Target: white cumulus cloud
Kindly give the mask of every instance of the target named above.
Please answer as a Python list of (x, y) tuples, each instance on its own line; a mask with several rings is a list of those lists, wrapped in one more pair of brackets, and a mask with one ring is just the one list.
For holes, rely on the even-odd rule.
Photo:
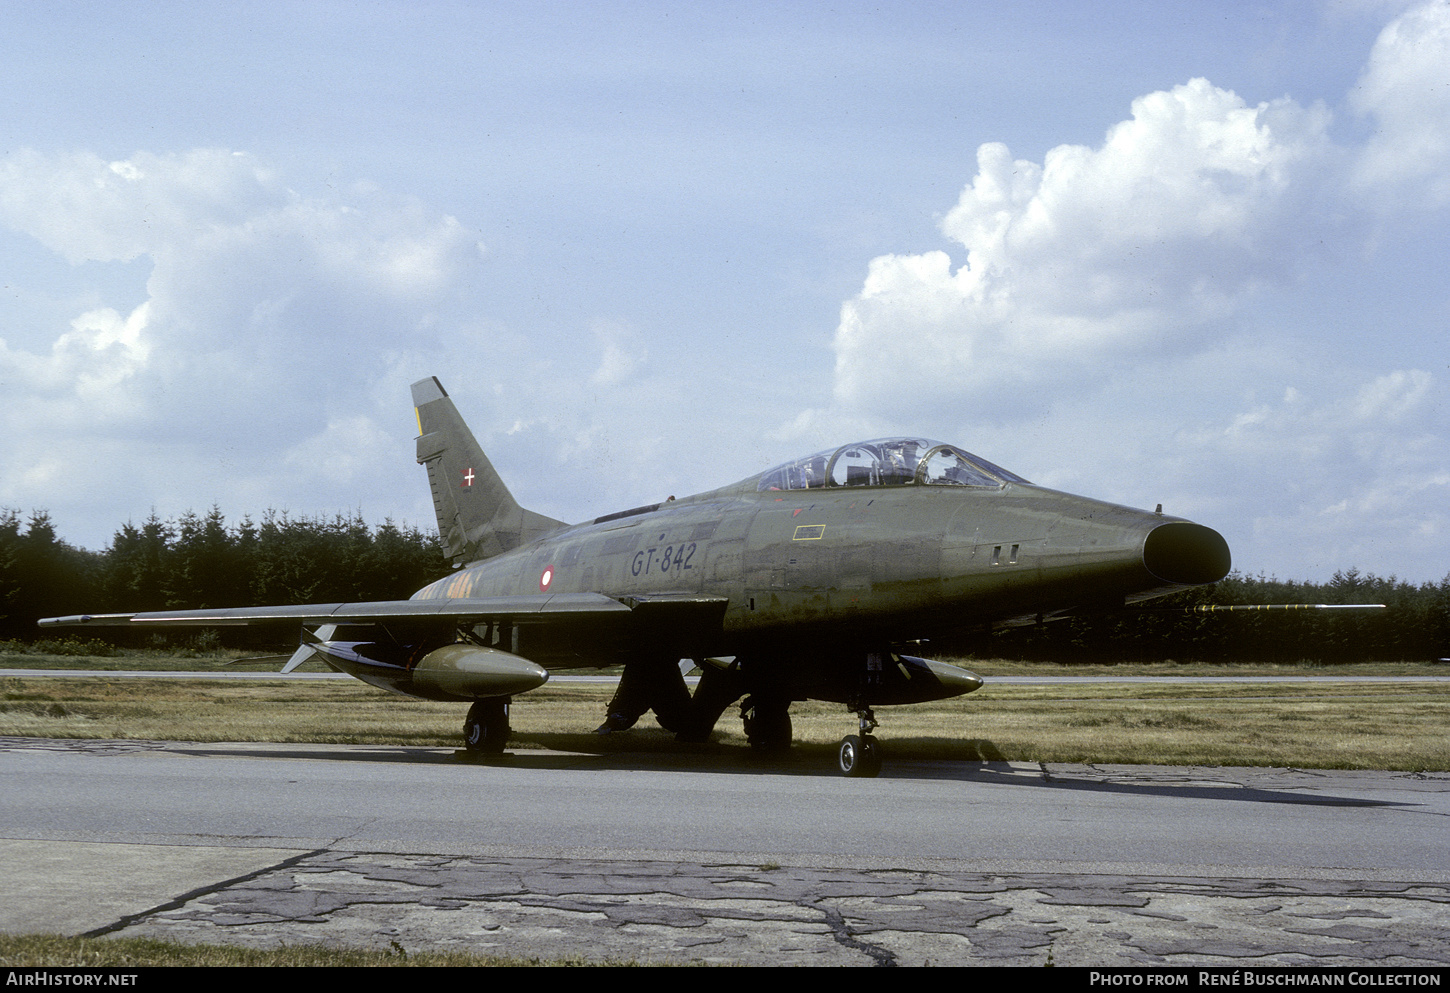
[(1374, 134), (1360, 154), (1354, 179), (1371, 194), (1412, 209), (1427, 199), (1440, 205), (1450, 201), (1450, 4), (1441, 0), (1410, 11), (1387, 26), (1379, 35), (1352, 99), (1353, 108), (1372, 119)]
[(873, 259), (860, 295), (845, 304), (836, 337), (836, 403), (845, 408), (866, 408), (895, 401), (900, 393), (882, 393), (879, 383), (908, 384), (935, 398), (999, 397), (1004, 389), (1052, 379), (1109, 356), (1176, 348), (1203, 335), (1205, 323), (1223, 316), (1258, 282), (1280, 278), (1303, 226), (1284, 223), (1300, 195), (1294, 183), (1313, 182), (1327, 151), (1327, 110), (1302, 107), (1287, 99), (1251, 106), (1234, 94), (1200, 79), (1134, 100), (1132, 118), (1110, 128), (1102, 147), (1057, 146), (1041, 164), (1015, 159), (1001, 143), (980, 146), (975, 176), (941, 224), (942, 233), (966, 250), (956, 263), (945, 251)]
[[(231, 503), (236, 493), (284, 495), (321, 472), (361, 479), (372, 486), (408, 469), (382, 442), (374, 400), (385, 391), (391, 415), (406, 395), (396, 354), (439, 323), (439, 314), (454, 308), (481, 248), (454, 218), (365, 185), (328, 197), (300, 195), (251, 155), (203, 148), (184, 153), (140, 153), (111, 163), (89, 153), (47, 155), (27, 150), (0, 157), (0, 224), (30, 237), (75, 265), (133, 262), (134, 296), (78, 312), (64, 327), (23, 329), (0, 343), (0, 376), (8, 401), (0, 411), (0, 501), (46, 505), (61, 514), (72, 497), (27, 484), (62, 452), (106, 471), (92, 474), (132, 506)], [(409, 419), (399, 415), (397, 433), (406, 437)], [(227, 466), (224, 488), (214, 467)]]

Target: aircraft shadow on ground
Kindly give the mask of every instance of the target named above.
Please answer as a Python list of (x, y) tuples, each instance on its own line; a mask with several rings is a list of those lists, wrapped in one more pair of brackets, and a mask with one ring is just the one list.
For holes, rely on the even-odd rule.
[[(516, 747), (498, 756), (474, 756), (458, 750), (400, 745), (270, 746), (260, 752), (246, 745), (185, 744), (173, 749), (191, 755), (392, 763), (408, 765), (449, 765), (528, 770), (602, 770), (744, 775), (836, 776), (834, 745), (796, 744), (787, 754), (757, 754), (744, 745), (719, 743), (683, 744), (664, 732), (646, 730), (608, 736), (569, 734), (532, 734), (524, 743), (538, 748)], [(1082, 774), (1053, 775), (1050, 768), (1035, 772), (1007, 762), (990, 740), (917, 738), (886, 741), (886, 763), (879, 780), (932, 780), (1088, 793), (1193, 798), (1239, 802), (1342, 807), (1396, 807), (1416, 804), (1247, 786), (1230, 779), (1211, 783), (1198, 776), (1191, 782), (1124, 780), (1131, 772), (1100, 773), (1103, 778), (1082, 778)]]

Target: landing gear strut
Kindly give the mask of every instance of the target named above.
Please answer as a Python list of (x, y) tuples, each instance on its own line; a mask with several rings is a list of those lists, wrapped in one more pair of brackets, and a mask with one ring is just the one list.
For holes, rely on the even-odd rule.
[(873, 778), (879, 775), (882, 767), (882, 758), (877, 739), (869, 733), (879, 725), (870, 707), (858, 710), (860, 734), (849, 735), (842, 739), (838, 753), (838, 768), (843, 775), (850, 777)]
[(793, 728), (788, 710), (789, 702), (760, 697), (752, 695), (741, 701), (741, 713), (745, 735), (752, 750), (762, 754), (776, 754), (788, 751), (791, 745)]
[(501, 754), (505, 748), (510, 732), (508, 713), (510, 697), (496, 697), (478, 700), (471, 706), (464, 723), (465, 749), (472, 754)]
[(656, 654), (632, 659), (626, 663), (615, 693), (609, 704), (605, 721), (594, 733), (604, 734), (628, 730), (649, 710), (654, 710), (658, 722), (665, 730), (688, 733), (693, 730), (691, 697), (678, 664), (679, 660)]

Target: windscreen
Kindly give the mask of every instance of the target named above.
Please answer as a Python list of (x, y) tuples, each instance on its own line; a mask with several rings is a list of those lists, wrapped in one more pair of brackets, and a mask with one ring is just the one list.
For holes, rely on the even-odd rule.
[(759, 478), (758, 490), (794, 490), (833, 487), (922, 485), (951, 485), (998, 488), (1008, 483), (1027, 483), (1025, 479), (952, 445), (920, 438), (891, 438), (854, 443), (807, 456), (770, 469)]

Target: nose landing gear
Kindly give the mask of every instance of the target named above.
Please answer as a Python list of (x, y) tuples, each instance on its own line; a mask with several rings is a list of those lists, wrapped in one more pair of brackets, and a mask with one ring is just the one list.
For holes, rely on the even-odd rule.
[(859, 734), (849, 735), (842, 739), (838, 752), (838, 769), (844, 776), (856, 778), (873, 778), (879, 775), (882, 767), (882, 757), (877, 739), (869, 733), (879, 725), (871, 709), (867, 707), (858, 710)]

